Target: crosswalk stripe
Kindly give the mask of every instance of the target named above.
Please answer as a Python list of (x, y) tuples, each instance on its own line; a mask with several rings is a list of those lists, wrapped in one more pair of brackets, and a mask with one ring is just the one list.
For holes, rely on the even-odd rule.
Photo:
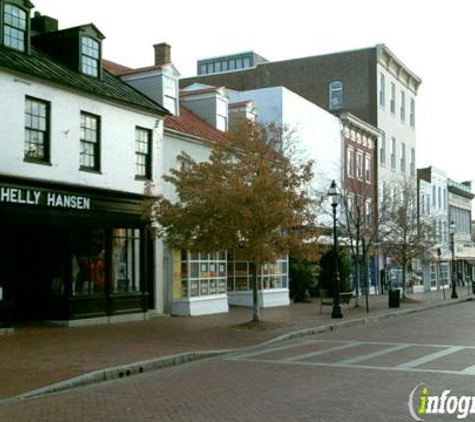
[(376, 351), (374, 352), (361, 355), (348, 359), (336, 362), (334, 363), (341, 365), (348, 365), (356, 363), (362, 361), (381, 356), (394, 352), (408, 348), (410, 346), (406, 344), (402, 344)]
[(355, 342), (349, 342), (345, 344), (337, 346), (332, 347), (328, 349), (322, 350), (317, 351), (304, 354), (290, 357), (282, 359), (282, 361), (287, 362), (289, 362), (301, 360), (308, 358), (322, 355), (336, 351), (351, 348), (362, 344), (364, 343), (357, 341), (353, 341)]
[(432, 361), (436, 360), (440, 358), (457, 352), (465, 348), (462, 346), (452, 346), (454, 347), (449, 347), (434, 353), (429, 354), (417, 359), (406, 362), (402, 364), (396, 366), (396, 368), (407, 369), (416, 367)]

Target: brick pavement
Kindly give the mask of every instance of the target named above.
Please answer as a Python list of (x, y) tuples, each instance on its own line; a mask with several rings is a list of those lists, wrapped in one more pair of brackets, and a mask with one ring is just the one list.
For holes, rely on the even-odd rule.
[[(265, 330), (241, 326), (251, 318), (251, 309), (233, 307), (228, 314), (193, 317), (156, 318), (149, 321), (87, 327), (63, 328), (38, 324), (19, 326), (12, 335), (0, 336), (0, 399), (13, 396), (99, 369), (185, 352), (234, 348), (254, 345), (286, 333), (332, 323), (330, 307), (325, 307), (321, 316), (317, 314), (320, 307), (318, 301), (311, 303), (300, 303), (285, 307), (263, 309), (263, 318), (266, 323)], [(370, 296), (370, 314), (366, 314), (364, 306), (352, 310), (350, 315), (344, 307), (344, 320), (355, 319), (398, 311), (388, 308), (387, 296)], [(401, 309), (417, 308), (432, 305), (443, 301), (442, 292), (408, 295), (412, 300), (408, 303), (401, 304)], [(466, 297), (468, 292), (459, 288), (459, 297)], [(448, 293), (446, 302), (450, 301)]]

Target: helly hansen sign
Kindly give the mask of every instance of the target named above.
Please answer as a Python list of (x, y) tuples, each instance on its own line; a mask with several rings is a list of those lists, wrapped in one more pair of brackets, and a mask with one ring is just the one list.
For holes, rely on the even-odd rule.
[(90, 198), (78, 195), (39, 190), (2, 186), (0, 184), (0, 203), (4, 203), (19, 204), (37, 206), (45, 206), (55, 208), (62, 208), (82, 210), (90, 210), (91, 206)]

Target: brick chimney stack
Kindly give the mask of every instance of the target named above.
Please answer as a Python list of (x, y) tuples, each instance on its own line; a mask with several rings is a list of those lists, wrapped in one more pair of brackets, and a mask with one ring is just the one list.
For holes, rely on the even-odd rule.
[(169, 44), (165, 43), (154, 44), (155, 56), (155, 66), (159, 66), (171, 63), (171, 47)]
[(58, 20), (51, 17), (45, 15), (41, 15), (39, 12), (35, 12), (34, 16), (31, 20), (31, 27), (32, 35), (43, 34), (58, 31)]

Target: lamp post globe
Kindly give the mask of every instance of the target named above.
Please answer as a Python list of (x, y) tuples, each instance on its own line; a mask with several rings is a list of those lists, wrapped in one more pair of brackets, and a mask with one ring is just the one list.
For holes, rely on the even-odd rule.
[(333, 304), (331, 317), (334, 319), (339, 319), (343, 318), (340, 302), (340, 284), (339, 261), (338, 245), (337, 228), (337, 219), (336, 212), (338, 204), (339, 197), (335, 181), (334, 179), (331, 183), (328, 193), (331, 203), (333, 214), (333, 250), (335, 259), (334, 268), (334, 278), (333, 276), (334, 287)]

